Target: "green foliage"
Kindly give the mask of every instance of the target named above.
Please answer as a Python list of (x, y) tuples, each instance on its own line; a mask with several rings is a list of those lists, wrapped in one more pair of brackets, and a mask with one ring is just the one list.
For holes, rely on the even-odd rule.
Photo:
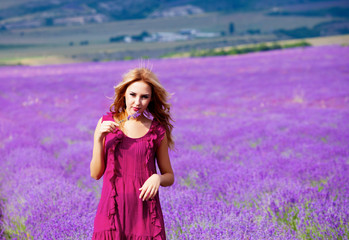
[(282, 48), (287, 48), (302, 47), (311, 46), (311, 44), (305, 41), (301, 41), (299, 42), (291, 43), (282, 45)]
[(250, 141), (249, 144), (251, 148), (256, 148), (259, 144), (260, 146), (260, 144), (262, 140), (261, 138), (256, 139), (258, 140)]
[(131, 56), (126, 56), (122, 59), (125, 60), (132, 60), (134, 58)]
[(54, 19), (52, 18), (46, 18), (45, 21), (45, 25), (48, 26), (53, 26), (54, 24)]
[(229, 27), (229, 33), (232, 34), (233, 34), (235, 30), (234, 23), (232, 22), (230, 22)]
[[(277, 49), (300, 47), (311, 46), (311, 44), (305, 41), (301, 41), (299, 42), (291, 43), (282, 45), (276, 42), (274, 42), (270, 44), (263, 43), (251, 46), (239, 47), (234, 47), (227, 50), (221, 49), (215, 50), (217, 49), (197, 50), (193, 50), (190, 52), (190, 56), (193, 57), (215, 56), (243, 54), (254, 52), (267, 51)], [(174, 55), (176, 53), (166, 53), (168, 54), (161, 56), (164, 57), (170, 57)]]
[(198, 172), (194, 170), (192, 171), (188, 174), (186, 178), (181, 178), (180, 180), (180, 184), (183, 186), (191, 187), (190, 186), (196, 187), (197, 185), (196, 181), (198, 178)]
[(327, 184), (328, 180), (329, 179), (320, 179), (322, 180), (315, 181), (311, 181), (311, 186), (315, 187), (316, 189), (317, 187), (318, 192), (321, 192)]
[(191, 148), (193, 150), (199, 150), (199, 151), (203, 149), (203, 145), (199, 144), (200, 145), (192, 145)]
[[(281, 45), (280, 43), (276, 42), (267, 45), (266, 43), (257, 44), (252, 46), (238, 47), (233, 47), (227, 50), (221, 49), (217, 49), (219, 50), (214, 49), (200, 50), (192, 49), (190, 53), (189, 53), (191, 57), (195, 57), (216, 56), (233, 55), (240, 54), (244, 54), (254, 52), (267, 51), (277, 49), (300, 47), (312, 46), (311, 45), (311, 44), (303, 40), (298, 42), (292, 43), (288, 43)], [(162, 54), (161, 58), (166, 58), (171, 57), (177, 54), (178, 53), (167, 53), (163, 55)]]
[(140, 34), (131, 36), (132, 40), (135, 41), (144, 41), (142, 40), (146, 37), (152, 36), (151, 35), (149, 32), (145, 31), (144, 31)]
[(319, 29), (303, 27), (298, 27), (300, 28), (290, 29), (292, 30), (281, 29), (275, 30), (274, 33), (275, 34), (278, 36), (287, 36), (293, 38), (303, 38), (312, 37), (316, 37), (320, 36), (320, 31)]
[(327, 137), (326, 135), (325, 137), (321, 137), (321, 141), (325, 143), (327, 143), (328, 142)]
[(24, 239), (30, 240), (34, 240), (33, 236), (27, 232), (25, 224), (25, 221), (26, 219), (22, 217), (16, 217), (11, 219), (11, 226), (7, 228), (5, 226), (4, 233), (5, 239), (17, 239), (18, 236), (25, 237)]
[(272, 49), (282, 49), (283, 48), (282, 45), (278, 44), (280, 43), (274, 42), (273, 41), (271, 48)]
[(109, 38), (109, 42), (123, 42), (125, 37), (125, 35), (121, 35), (119, 36), (111, 37)]
[(281, 11), (283, 10), (266, 13), (268, 14), (266, 15), (275, 16), (297, 16), (316, 17), (322, 17), (326, 16), (341, 17), (348, 18), (349, 16), (349, 8), (337, 7), (330, 7), (332, 8), (327, 8), (315, 10), (299, 11)]
[(262, 32), (258, 29), (249, 29), (248, 28), (247, 33), (252, 34), (259, 34)]
[(4, 50), (19, 49), (31, 48), (32, 47), (36, 47), (39, 45), (33, 44), (0, 44), (0, 50)]
[(89, 43), (89, 41), (87, 40), (82, 40), (84, 41), (80, 41), (80, 45), (88, 45)]

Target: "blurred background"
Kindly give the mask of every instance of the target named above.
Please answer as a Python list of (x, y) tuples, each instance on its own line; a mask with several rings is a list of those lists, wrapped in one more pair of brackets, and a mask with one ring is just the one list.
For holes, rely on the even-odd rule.
[(115, 0), (30, 0), (0, 0), (0, 65), (34, 65), (78, 62), (124, 60), (143, 58), (164, 58), (175, 57), (234, 54), (239, 47), (251, 46), (258, 46), (258, 50), (269, 50), (266, 46), (259, 43), (274, 43), (273, 48), (279, 48), (297, 40), (302, 39), (302, 44), (318, 45), (339, 44), (346, 45), (349, 41), (349, 1), (307, 0), (222, 0), (218, 1), (208, 0), (131, 0), (127, 1)]

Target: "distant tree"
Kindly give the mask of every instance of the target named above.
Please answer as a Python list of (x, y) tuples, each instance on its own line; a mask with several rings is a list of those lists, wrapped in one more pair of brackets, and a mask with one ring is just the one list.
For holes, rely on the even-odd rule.
[(75, 43), (71, 41), (69, 44), (69, 46), (73, 46), (74, 44)]
[(248, 28), (247, 33), (252, 34), (260, 34), (260, 30), (258, 29), (249, 29)]
[(54, 24), (54, 19), (52, 18), (46, 18), (45, 21), (45, 25), (48, 26), (53, 26)]
[(110, 37), (109, 42), (120, 42), (124, 41), (125, 35), (121, 35), (121, 36)]
[(134, 35), (136, 36), (131, 36), (132, 41), (142, 41), (143, 39), (143, 37), (139, 35)]
[(80, 45), (88, 45), (89, 43), (89, 41), (85, 40), (83, 41), (82, 42), (81, 40)]
[(226, 34), (226, 32), (225, 31), (221, 31), (220, 34), (221, 36), (225, 36)]
[(152, 36), (148, 33), (150, 32), (144, 31), (140, 34), (140, 36), (145, 37)]
[(235, 30), (234, 23), (232, 22), (230, 22), (229, 27), (229, 33), (232, 34), (233, 34)]
[(337, 30), (340, 34), (349, 34), (349, 28), (344, 28), (346, 27), (342, 28), (341, 28)]
[(133, 41), (144, 41), (142, 40), (146, 37), (148, 37), (152, 35), (146, 31), (143, 31), (142, 33), (138, 35), (134, 35), (131, 37)]
[(280, 37), (281, 36), (287, 36), (293, 38), (301, 38), (312, 37), (316, 37), (320, 36), (320, 30), (314, 28), (302, 27), (298, 27), (300, 28), (290, 29), (291, 30), (282, 29), (274, 30), (274, 34), (275, 34)]

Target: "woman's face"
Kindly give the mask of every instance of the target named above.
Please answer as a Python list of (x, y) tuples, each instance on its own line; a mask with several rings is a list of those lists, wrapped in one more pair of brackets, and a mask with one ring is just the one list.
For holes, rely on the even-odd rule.
[(152, 91), (151, 93), (151, 88), (148, 84), (143, 81), (137, 81), (128, 86), (128, 87), (125, 94), (126, 108), (127, 114), (130, 115), (135, 113), (138, 111), (139, 113), (143, 113), (143, 111), (147, 109), (149, 102), (150, 104), (151, 97)]

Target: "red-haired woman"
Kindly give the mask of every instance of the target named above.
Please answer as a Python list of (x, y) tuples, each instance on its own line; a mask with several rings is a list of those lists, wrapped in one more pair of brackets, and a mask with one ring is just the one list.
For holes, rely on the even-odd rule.
[[(123, 80), (115, 88), (115, 94), (113, 103), (110, 107), (110, 111), (99, 120), (94, 135), (93, 156), (90, 165), (91, 176), (98, 181), (104, 174), (101, 197), (94, 222), (93, 239), (100, 240), (125, 239), (162, 239), (166, 239), (163, 216), (159, 199), (159, 186), (171, 186), (175, 180), (169, 157), (168, 148), (173, 148), (174, 143), (171, 134), (173, 127), (171, 123), (170, 106), (167, 102), (168, 94), (152, 71), (146, 68), (136, 68), (131, 70), (123, 76)], [(157, 175), (155, 161), (162, 173)]]

